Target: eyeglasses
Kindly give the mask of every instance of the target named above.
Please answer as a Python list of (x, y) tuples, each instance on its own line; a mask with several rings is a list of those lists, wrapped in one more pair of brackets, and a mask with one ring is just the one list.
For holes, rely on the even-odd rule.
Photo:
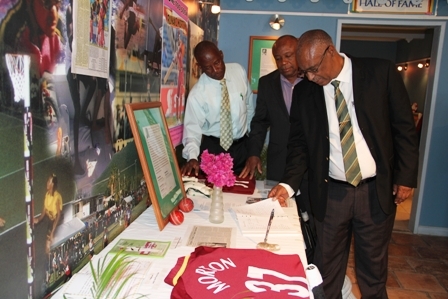
[(328, 45), (324, 52), (320, 61), (316, 66), (309, 68), (306, 70), (300, 72), (300, 75), (304, 77), (305, 76), (309, 73), (316, 74), (318, 72), (321, 65), (330, 46), (331, 45)]

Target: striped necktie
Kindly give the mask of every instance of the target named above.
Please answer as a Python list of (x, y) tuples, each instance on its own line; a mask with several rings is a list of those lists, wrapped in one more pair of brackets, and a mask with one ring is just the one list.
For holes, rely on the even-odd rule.
[(353, 133), (353, 129), (347, 107), (346, 102), (342, 93), (339, 88), (340, 81), (335, 80), (331, 83), (335, 88), (335, 100), (336, 110), (339, 122), (339, 131), (344, 164), (346, 178), (347, 182), (351, 184), (356, 187), (361, 180), (362, 176), (359, 165), (356, 150)]
[(222, 79), (220, 83), (222, 87), (221, 89), (222, 101), (221, 99), (220, 120), (220, 144), (222, 148), (226, 151), (229, 149), (233, 142), (232, 125), (229, 96), (226, 84), (225, 79)]

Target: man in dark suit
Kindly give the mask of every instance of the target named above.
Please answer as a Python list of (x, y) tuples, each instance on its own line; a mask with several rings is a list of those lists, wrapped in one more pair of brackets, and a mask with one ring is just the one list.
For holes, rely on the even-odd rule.
[[(289, 117), (293, 89), (302, 79), (299, 75), (299, 71), (296, 59), (297, 43), (297, 38), (291, 35), (283, 35), (276, 40), (272, 47), (272, 53), (278, 69), (259, 78), (257, 104), (255, 110), (255, 114), (251, 122), (251, 130), (249, 136), (248, 159), (239, 177), (244, 178), (248, 176), (251, 180), (256, 172), (262, 173), (261, 155), (268, 129), (270, 133), (267, 154), (266, 179), (278, 182), (283, 176), (286, 164), (287, 146), (290, 126)], [(296, 200), (299, 212), (303, 221), (307, 218), (307, 223), (303, 223), (302, 228), (306, 245), (306, 251), (308, 263), (312, 263), (314, 250), (314, 224), (310, 212), (307, 181), (303, 180), (300, 189), (300, 195), (296, 196)]]
[[(281, 204), (298, 189), (304, 172), (308, 169), (309, 190), (318, 239), (314, 260), (322, 275), (326, 298), (341, 298), (341, 290), (346, 270), (352, 234), (354, 238), (356, 276), (363, 298), (387, 298), (386, 287), (388, 251), (397, 205), (409, 197), (417, 183), (418, 154), (417, 137), (410, 108), (410, 101), (401, 78), (392, 62), (380, 59), (356, 58), (337, 52), (329, 35), (321, 30), (310, 30), (299, 38), (297, 57), (298, 66), (308, 78), (297, 85), (294, 91), (290, 119), (291, 123), (286, 170), (280, 184), (272, 189), (270, 196), (277, 198)], [(340, 110), (348, 111), (348, 120), (340, 120)], [(349, 167), (346, 163), (347, 157), (355, 155)], [(346, 108), (338, 104), (338, 112), (335, 103), (345, 103)], [(353, 169), (357, 169), (355, 176), (351, 176)]]
[(246, 164), (239, 177), (245, 178), (248, 174), (251, 179), (257, 171), (262, 174), (262, 165), (260, 157), (266, 137), (269, 128), (270, 132), (267, 156), (267, 173), (266, 178), (269, 180), (278, 181), (282, 178), (286, 163), (287, 145), (289, 133), (289, 113), (291, 105), (292, 92), (295, 85), (302, 80), (298, 75), (298, 68), (295, 55), (297, 48), (297, 38), (291, 35), (284, 35), (277, 39), (272, 48), (272, 54), (274, 58), (278, 69), (264, 76), (259, 79), (257, 101), (255, 110), (255, 114), (251, 122), (251, 130), (249, 136), (249, 157), (246, 162)]

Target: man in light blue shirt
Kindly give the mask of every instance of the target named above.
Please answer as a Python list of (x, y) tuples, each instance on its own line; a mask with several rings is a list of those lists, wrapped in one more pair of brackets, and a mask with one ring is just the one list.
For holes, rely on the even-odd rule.
[[(198, 159), (201, 153), (206, 149), (211, 153), (216, 154), (223, 152), (229, 153), (234, 160), (234, 172), (239, 173), (244, 167), (247, 157), (247, 136), (250, 129), (250, 123), (255, 111), (255, 105), (251, 88), (248, 81), (246, 72), (241, 65), (234, 63), (225, 64), (223, 60), (223, 53), (211, 41), (202, 41), (194, 48), (194, 55), (203, 73), (190, 92), (187, 101), (184, 120), (183, 145), (182, 155), (188, 162), (182, 167), (182, 175), (198, 174), (200, 169)], [(229, 96), (232, 126), (233, 143), (227, 151), (220, 146), (220, 116), (222, 93), (221, 79), (225, 79)]]

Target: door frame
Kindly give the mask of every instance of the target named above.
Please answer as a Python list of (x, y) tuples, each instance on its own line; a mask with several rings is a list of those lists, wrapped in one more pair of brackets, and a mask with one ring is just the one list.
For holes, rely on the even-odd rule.
[(391, 26), (410, 26), (414, 27), (419, 26), (427, 28), (430, 27), (434, 29), (434, 33), (431, 51), (431, 61), (427, 84), (425, 104), (424, 108), (425, 114), (423, 121), (421, 135), (420, 146), (418, 184), (414, 194), (409, 223), (409, 228), (411, 232), (418, 234), (422, 234), (439, 235), (437, 228), (426, 227), (420, 226), (421, 208), (422, 206), (425, 182), (427, 178), (428, 151), (430, 144), (433, 127), (433, 118), (436, 101), (436, 91), (438, 90), (440, 65), (445, 34), (445, 30), (446, 22), (410, 19), (397, 20), (383, 19), (345, 19), (338, 19), (335, 45), (338, 50), (340, 49), (342, 32), (342, 26), (346, 24), (354, 25)]

